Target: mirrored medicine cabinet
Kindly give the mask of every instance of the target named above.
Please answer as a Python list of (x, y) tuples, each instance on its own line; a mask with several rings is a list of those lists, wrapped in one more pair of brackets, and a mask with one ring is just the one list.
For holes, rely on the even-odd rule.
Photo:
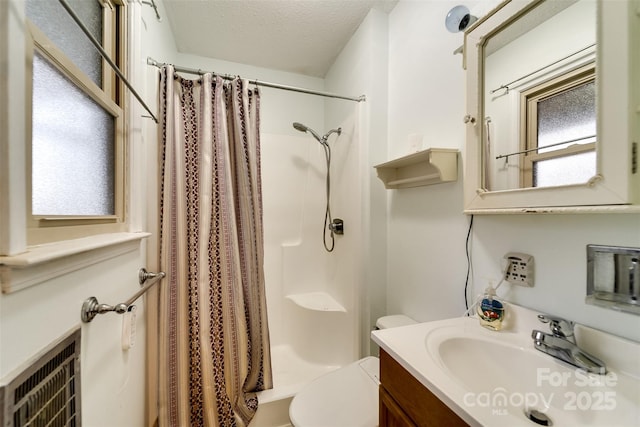
[(640, 137), (640, 0), (507, 0), (473, 25), (465, 32), (464, 59), (467, 79), (465, 172), (464, 181), (465, 213), (476, 213), (640, 211), (640, 173), (637, 160)]

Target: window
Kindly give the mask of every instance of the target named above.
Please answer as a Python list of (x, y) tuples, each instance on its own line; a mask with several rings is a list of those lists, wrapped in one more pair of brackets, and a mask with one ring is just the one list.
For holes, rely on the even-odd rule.
[[(124, 229), (124, 148), (122, 90), (113, 71), (58, 1), (46, 0), (26, 0), (26, 11), (32, 41), (32, 102), (29, 182), (27, 195), (29, 244), (72, 238)], [(67, 2), (114, 62), (123, 70), (124, 32), (124, 6), (111, 0), (67, 0)]]
[(593, 64), (539, 85), (521, 93), (523, 127), (521, 147), (523, 154), (520, 164), (521, 172), (521, 183), (523, 187), (542, 187), (577, 184), (583, 184), (596, 175), (596, 119), (595, 70)]

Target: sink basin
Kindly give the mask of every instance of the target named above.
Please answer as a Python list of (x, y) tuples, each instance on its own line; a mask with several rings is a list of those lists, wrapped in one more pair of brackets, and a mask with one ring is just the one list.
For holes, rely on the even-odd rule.
[(524, 416), (527, 425), (537, 425), (526, 418), (533, 411), (552, 420), (553, 425), (568, 425), (635, 426), (640, 425), (640, 381), (614, 372), (604, 375), (588, 374), (537, 350), (531, 346), (524, 346), (517, 334), (486, 333), (482, 330), (475, 331), (467, 326), (463, 328), (442, 327), (433, 329), (425, 338), (425, 346), (429, 355), (464, 391), (462, 402), (466, 407), (486, 407), (496, 416), (514, 414)]
[(426, 387), (470, 425), (477, 426), (537, 426), (532, 419), (550, 418), (552, 426), (630, 426), (640, 426), (640, 356), (640, 344), (609, 335), (589, 328), (576, 329), (579, 344), (582, 338), (577, 333), (582, 333), (583, 341), (596, 356), (600, 356), (610, 368), (606, 375), (589, 374), (535, 349), (530, 330), (540, 327), (536, 317), (536, 312), (512, 305), (512, 312), (517, 310), (521, 319), (498, 333), (482, 328), (474, 318), (456, 318), (372, 332), (373, 340)]
[[(471, 392), (479, 393), (487, 391), (488, 385), (504, 389), (508, 392), (525, 392), (531, 390), (538, 390), (543, 385), (538, 382), (539, 372), (568, 372), (569, 370), (537, 351), (533, 351), (495, 341), (485, 340), (468, 337), (453, 337), (441, 341), (437, 347), (436, 357), (455, 380)], [(473, 355), (473, 363), (469, 363), (469, 355)]]

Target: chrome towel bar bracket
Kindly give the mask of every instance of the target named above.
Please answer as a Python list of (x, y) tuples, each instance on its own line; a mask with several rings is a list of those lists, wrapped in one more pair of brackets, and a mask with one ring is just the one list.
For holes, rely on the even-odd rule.
[(106, 304), (100, 304), (95, 296), (93, 296), (84, 301), (81, 310), (81, 320), (85, 323), (91, 322), (97, 314), (103, 314), (109, 312), (115, 312), (119, 314), (122, 314), (128, 311), (128, 310), (138, 298), (152, 287), (156, 283), (160, 280), (165, 277), (165, 273), (161, 272), (155, 273), (149, 272), (144, 268), (140, 268), (138, 275), (139, 283), (144, 286), (125, 302), (113, 306)]
[(122, 303), (112, 306), (105, 304), (100, 304), (96, 298), (92, 296), (87, 299), (83, 304), (81, 312), (81, 320), (85, 323), (92, 321), (94, 317), (98, 314), (103, 314), (108, 312), (113, 311), (119, 314), (122, 314), (126, 312), (128, 308), (127, 304)]
[(139, 284), (142, 285), (148, 280), (161, 276), (161, 278), (164, 277), (165, 273), (163, 272), (154, 273), (152, 272), (148, 272), (144, 267), (140, 269), (138, 274)]

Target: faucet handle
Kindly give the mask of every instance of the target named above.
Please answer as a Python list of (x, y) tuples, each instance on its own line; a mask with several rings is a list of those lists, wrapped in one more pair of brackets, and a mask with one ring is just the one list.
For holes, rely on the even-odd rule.
[(574, 322), (558, 317), (550, 315), (544, 314), (538, 314), (538, 320), (543, 323), (548, 323), (551, 330), (554, 335), (565, 338), (572, 337), (574, 332)]

